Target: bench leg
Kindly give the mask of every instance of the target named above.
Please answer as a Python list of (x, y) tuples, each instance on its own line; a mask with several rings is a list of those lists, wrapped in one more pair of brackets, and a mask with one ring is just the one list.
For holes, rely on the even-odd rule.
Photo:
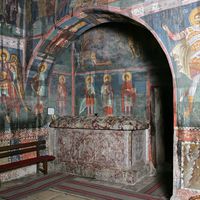
[(48, 170), (48, 165), (47, 161), (45, 161), (43, 162), (43, 166), (44, 172), (42, 173), (47, 174)]
[(39, 173), (40, 169), (40, 163), (37, 163), (36, 170), (37, 173)]

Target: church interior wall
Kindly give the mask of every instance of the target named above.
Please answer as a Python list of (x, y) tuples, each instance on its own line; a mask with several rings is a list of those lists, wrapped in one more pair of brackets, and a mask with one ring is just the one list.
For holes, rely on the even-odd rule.
[[(120, 117), (126, 112), (136, 119), (151, 126), (151, 115), (150, 104), (152, 88), (161, 88), (161, 100), (166, 99), (166, 93), (169, 92), (169, 87), (173, 87), (173, 119), (170, 118), (174, 127), (174, 144), (167, 148), (173, 148), (174, 154), (174, 170), (173, 187), (174, 198), (185, 199), (199, 192), (200, 188), (199, 183), (199, 142), (200, 138), (199, 109), (199, 56), (199, 1), (195, 0), (185, 1), (164, 0), (160, 1), (101, 0), (89, 1), (76, 0), (66, 1), (55, 0), (49, 1), (42, 0), (29, 2), (22, 0), (1, 0), (0, 16), (1, 71), (0, 78), (1, 86), (0, 133), (1, 145), (37, 140), (43, 137), (47, 138), (49, 131), (52, 135), (52, 129), (48, 127), (52, 116), (48, 115), (48, 108), (54, 108), (54, 117), (69, 116), (85, 117), (89, 115), (103, 117), (109, 115)], [(122, 96), (122, 87), (125, 77), (130, 80), (135, 93), (133, 109), (130, 114), (128, 108), (124, 111), (124, 100)], [(8, 175), (0, 174), (3, 181), (28, 174), (33, 172), (25, 169), (25, 171), (21, 171)], [(94, 91), (95, 97), (86, 104), (85, 88), (88, 82)], [(110, 102), (102, 99), (103, 91), (106, 87), (110, 89)], [(157, 49), (161, 47), (164, 53), (158, 54)], [(9, 162), (22, 158), (9, 158)], [(103, 87), (106, 77), (109, 84)], [(171, 77), (165, 76), (171, 69)], [(157, 42), (153, 43), (152, 34)], [(49, 147), (49, 151), (53, 151), (54, 147)], [(59, 90), (63, 95), (59, 96)], [(9, 10), (7, 4), (11, 5)]]

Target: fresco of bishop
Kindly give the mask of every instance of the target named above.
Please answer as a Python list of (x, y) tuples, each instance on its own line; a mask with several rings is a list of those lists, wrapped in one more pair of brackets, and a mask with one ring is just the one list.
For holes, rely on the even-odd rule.
[(179, 41), (179, 42), (173, 49), (171, 53), (175, 60), (178, 67), (179, 72), (183, 73), (191, 80), (191, 84), (188, 89), (185, 93), (181, 95), (180, 100), (180, 102), (182, 102), (184, 97), (186, 96), (188, 100), (188, 105), (184, 113), (184, 117), (189, 117), (192, 111), (193, 107), (193, 101), (197, 88), (198, 85), (200, 81), (200, 7), (197, 7), (191, 11), (190, 16), (189, 14), (189, 19), (191, 26), (187, 27), (186, 29), (182, 31), (177, 33), (173, 33), (168, 27), (167, 25), (162, 25), (163, 29), (165, 30), (167, 34), (170, 39), (175, 41)]

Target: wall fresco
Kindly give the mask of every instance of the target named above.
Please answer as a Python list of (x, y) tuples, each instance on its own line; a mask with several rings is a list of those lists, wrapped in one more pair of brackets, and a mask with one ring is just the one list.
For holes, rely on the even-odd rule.
[[(49, 103), (49, 107), (53, 107), (56, 108), (55, 111), (55, 115), (62, 116), (67, 115), (71, 115), (71, 75), (61, 74), (55, 73), (53, 72), (50, 83), (50, 92), (49, 99), (50, 97)], [(54, 93), (51, 91), (55, 91)]]
[[(141, 80), (137, 80), (137, 76), (145, 76), (144, 72), (143, 74), (138, 73), (136, 74), (129, 72), (121, 73), (117, 72), (119, 73), (115, 73), (105, 74), (103, 73), (91, 76), (92, 75), (81, 76), (77, 76), (76, 79), (78, 83), (76, 86), (78, 92), (80, 85), (84, 85), (83, 90), (76, 95), (77, 109), (76, 108), (77, 114), (90, 116), (91, 115), (97, 114), (101, 116), (115, 115), (116, 116), (125, 115), (130, 116), (134, 116), (137, 118), (142, 120), (147, 119), (146, 112), (146, 82)], [(128, 75), (130, 80), (129, 81), (123, 80), (125, 75), (129, 74)], [(105, 82), (105, 78), (106, 76), (110, 77), (111, 82)], [(140, 110), (137, 109), (140, 107)]]
[[(75, 115), (93, 115), (97, 113), (100, 115), (133, 115), (143, 120), (147, 118), (147, 101), (146, 97), (147, 93), (148, 68), (157, 68), (155, 52), (153, 54), (150, 48), (140, 48), (140, 44), (141, 38), (138, 37), (139, 29), (132, 30), (130, 26), (130, 32), (124, 32), (120, 33), (121, 27), (117, 27), (113, 24), (112, 27), (108, 26), (93, 29), (82, 36), (74, 43), (74, 47), (64, 48), (61, 54), (59, 51), (54, 63), (53, 72), (48, 64), (48, 70), (41, 73), (39, 72), (41, 59), (34, 60), (27, 86), (27, 97), (32, 104), (29, 106), (33, 108), (37, 103), (37, 99), (41, 100), (48, 96), (48, 100), (40, 103), (44, 103), (43, 107), (54, 107), (57, 115), (72, 114), (73, 109), (75, 109)], [(63, 90), (63, 99), (67, 99), (66, 102), (58, 100), (59, 93), (53, 92), (59, 88)], [(147, 46), (150, 45), (156, 52), (155, 44), (147, 40)], [(73, 25), (71, 29), (82, 27), (81, 22)], [(59, 87), (59, 76), (66, 83)], [(61, 112), (62, 107), (75, 104), (72, 107), (67, 106), (68, 110)], [(160, 81), (154, 79), (152, 75), (152, 84), (156, 84)], [(143, 34), (145, 41), (149, 34)], [(45, 80), (38, 79), (38, 74), (45, 79)], [(76, 96), (75, 103), (72, 99), (74, 94)], [(49, 73), (52, 73), (51, 78), (47, 77)], [(148, 59), (148, 55), (152, 57), (152, 60)], [(107, 41), (110, 37), (112, 38), (109, 43)], [(40, 91), (36, 91), (38, 87), (40, 88)], [(38, 86), (36, 83), (44, 85)], [(118, 51), (114, 50), (118, 47)], [(72, 77), (70, 84), (70, 76)], [(92, 92), (94, 94), (88, 94)]]
[[(138, 43), (132, 34), (129, 32), (124, 33), (123, 31), (119, 32), (120, 27), (118, 28), (110, 26), (104, 26), (104, 27), (92, 29), (81, 37), (75, 44), (76, 52), (76, 114), (91, 116), (95, 114), (102, 116), (114, 115), (115, 116), (125, 115), (129, 116), (131, 115), (143, 120), (147, 119), (146, 106), (146, 101), (147, 67), (146, 65), (150, 65), (150, 63), (144, 54), (145, 49), (140, 49)], [(80, 86), (82, 89), (80, 92)]]
[(73, 13), (73, 9), (69, 7), (70, 5), (71, 0), (63, 0), (65, 1), (59, 0), (32, 0), (28, 2), (25, 1), (26, 9), (26, 14), (27, 18), (26, 19), (28, 35), (32, 35), (44, 33), (45, 32), (53, 25), (66, 15)]
[(12, 130), (17, 128), (21, 116), (24, 111), (26, 112), (27, 108), (26, 104), (24, 100), (24, 96), (23, 75), (23, 69), (22, 64), (23, 50), (11, 48), (12, 47), (7, 47), (9, 48), (4, 48), (0, 50), (0, 62), (1, 60), (0, 67), (1, 70), (0, 75), (0, 86), (1, 108), (1, 118), (0, 116), (1, 122), (0, 121), (1, 126), (1, 130), (8, 130), (11, 128)]
[[(169, 53), (173, 60), (174, 64), (174, 71), (176, 75), (177, 92), (178, 110), (178, 124), (181, 126), (198, 126), (199, 120), (198, 121), (199, 105), (199, 92), (198, 88), (199, 78), (199, 72), (198, 68), (199, 62), (199, 23), (198, 19), (199, 11), (198, 3), (196, 3), (184, 8), (184, 13), (181, 7), (172, 9), (168, 11), (164, 11), (154, 15), (153, 14), (154, 20), (150, 21), (152, 16), (145, 16), (144, 19), (159, 35), (162, 39), (168, 49)], [(170, 17), (171, 20), (166, 21), (166, 16)]]
[(47, 100), (48, 94), (48, 76), (50, 68), (52, 64), (52, 61), (48, 59), (44, 60), (38, 57), (38, 58), (39, 59), (34, 62), (34, 68), (32, 69), (31, 76), (30, 76), (26, 86), (27, 93), (25, 98), (27, 103), (28, 108), (32, 111), (29, 114), (29, 120), (28, 118), (29, 123), (33, 122), (31, 127), (39, 127), (43, 126), (46, 122), (47, 115), (48, 99)]
[(23, 14), (24, 6), (24, 0), (2, 0), (0, 3), (0, 26), (2, 27), (1, 30), (1, 34), (5, 35), (9, 36), (8, 35), (12, 36), (13, 35), (24, 35), (25, 33), (25, 27), (23, 22), (24, 12)]
[[(199, 104), (200, 98), (199, 77), (199, 1), (194, 0), (174, 1), (139, 1), (120, 0), (72, 1), (44, 1), (2, 0), (0, 11), (1, 35), (24, 35), (26, 29), (28, 37), (33, 37), (35, 41), (24, 45), (13, 43), (11, 38), (5, 39), (1, 37), (1, 51), (9, 51), (1, 59), (1, 70), (0, 83), (1, 95), (2, 129), (7, 131), (5, 135), (9, 135), (10, 130), (18, 130), (24, 126), (30, 128), (45, 125), (47, 121), (47, 107), (54, 107), (57, 115), (81, 114), (82, 116), (97, 114), (102, 116), (130, 114), (138, 119), (148, 120), (147, 113), (149, 106), (146, 101), (149, 90), (148, 85), (167, 84), (171, 80), (165, 76), (167, 69), (159, 70), (164, 64), (160, 62), (163, 57), (155, 51), (154, 44), (150, 45), (149, 36), (145, 37), (138, 46), (136, 36), (143, 37), (135, 30), (131, 33), (132, 37), (119, 33), (120, 30), (106, 31), (100, 28), (86, 33), (78, 39), (80, 35), (89, 29), (99, 24), (112, 21), (124, 22), (124, 18), (116, 14), (104, 13), (101, 9), (92, 14), (81, 11), (93, 6), (110, 9), (110, 11), (123, 13), (130, 17), (142, 18), (141, 23), (148, 24), (155, 35), (159, 36), (158, 40), (164, 45), (164, 49), (172, 61), (173, 68), (177, 90), (175, 91), (177, 102), (174, 102), (174, 112), (177, 116), (178, 126), (185, 127), (199, 127)], [(182, 142), (188, 139), (187, 135), (179, 134), (177, 151), (179, 162), (176, 167), (183, 170), (181, 179), (182, 187), (199, 190), (197, 175), (199, 166), (197, 144), (183, 144), (183, 149), (180, 149)], [(180, 189), (176, 192), (180, 198), (184, 198), (184, 191), (188, 199), (192, 193)], [(138, 47), (143, 45), (147, 45), (146, 54)], [(27, 53), (26, 59), (28, 63), (27, 67), (23, 53), (25, 45)], [(69, 50), (65, 55), (59, 53), (59, 49), (66, 51), (67, 46)], [(69, 47), (70, 41), (76, 39), (74, 47)], [(194, 165), (190, 165), (189, 161), (197, 158)], [(196, 136), (192, 135), (189, 142), (194, 142)], [(33, 55), (31, 53), (35, 47), (39, 49)], [(179, 188), (179, 179), (177, 178), (175, 185)], [(66, 19), (55, 25), (65, 15)], [(191, 176), (190, 166), (194, 169)], [(12, 4), (8, 12), (8, 3)], [(23, 13), (26, 13), (26, 17), (23, 21)], [(121, 92), (126, 89), (132, 92)], [(47, 32), (51, 26), (53, 31)], [(11, 109), (15, 101), (15, 108)], [(19, 142), (16, 138), (12, 142)], [(10, 54), (10, 59), (5, 58)], [(16, 65), (19, 70), (15, 71)], [(22, 90), (25, 85), (25, 92)], [(8, 101), (5, 104), (6, 97)]]
[[(27, 113), (28, 126), (34, 127), (40, 126), (46, 122), (47, 107), (52, 107), (56, 109), (56, 114), (60, 115), (71, 114), (75, 108), (75, 114), (92, 115), (96, 113), (103, 115), (133, 115), (142, 120), (147, 119), (147, 101), (146, 97), (147, 93), (147, 83), (148, 73), (147, 67), (152, 69), (158, 65), (154, 63), (156, 60), (156, 53), (151, 51), (151, 49), (156, 49), (154, 43), (146, 39), (150, 36), (143, 34), (143, 39), (146, 40), (146, 45), (151, 48), (142, 49), (137, 41), (141, 41), (140, 35), (139, 29), (131, 29), (127, 32), (118, 33), (122, 29), (113, 25), (111, 29), (107, 27), (94, 29), (86, 34), (74, 43), (75, 48), (70, 47), (65, 51), (57, 55), (56, 59), (48, 55), (44, 59), (42, 51), (33, 62), (29, 74), (26, 86), (26, 100), (28, 109), (33, 111)], [(88, 77), (88, 73), (92, 75), (91, 79), (95, 85), (92, 89), (96, 96), (91, 98), (85, 95), (85, 89), (92, 84), (86, 84)], [(86, 29), (84, 20), (79, 23), (75, 20), (70, 28), (73, 32), (79, 30), (83, 31), (82, 28)], [(78, 92), (80, 83), (84, 89)], [(53, 92), (59, 88), (60, 94)], [(51, 72), (51, 66), (54, 61), (54, 68)], [(75, 93), (81, 96), (77, 98), (74, 97)], [(70, 76), (75, 80), (70, 82)], [(152, 79), (155, 85), (158, 81)], [(67, 107), (68, 110), (60, 111)], [(108, 44), (108, 38), (112, 38)], [(49, 76), (50, 72), (52, 75), (51, 79)], [(39, 42), (36, 40), (36, 47)], [(147, 57), (152, 57), (152, 61)], [(76, 99), (74, 103), (72, 98)], [(58, 37), (59, 41), (55, 43), (60, 42), (60, 38)], [(114, 50), (118, 47), (118, 51)], [(62, 93), (63, 96), (58, 97)], [(71, 61), (75, 62), (72, 65)], [(65, 105), (72, 105), (71, 107)]]

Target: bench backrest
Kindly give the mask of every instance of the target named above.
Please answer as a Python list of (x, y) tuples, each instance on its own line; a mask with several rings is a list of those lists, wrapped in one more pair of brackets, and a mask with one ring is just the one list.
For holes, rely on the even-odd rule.
[(37, 156), (39, 156), (39, 151), (42, 150), (46, 149), (46, 142), (45, 140), (41, 140), (39, 141), (34, 141), (34, 142), (18, 144), (5, 146), (0, 147), (0, 158), (3, 158), (11, 156), (23, 154), (31, 152), (37, 152)]

